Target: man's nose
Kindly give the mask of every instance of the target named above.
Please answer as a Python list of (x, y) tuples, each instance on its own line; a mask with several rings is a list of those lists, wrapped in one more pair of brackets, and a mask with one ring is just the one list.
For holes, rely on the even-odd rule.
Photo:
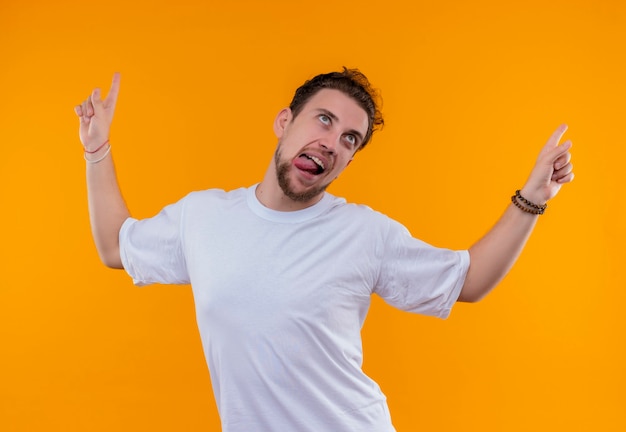
[(320, 144), (323, 149), (331, 153), (335, 153), (337, 145), (338, 145), (338, 141), (341, 137), (337, 134), (335, 133), (328, 133), (323, 136), (320, 140)]

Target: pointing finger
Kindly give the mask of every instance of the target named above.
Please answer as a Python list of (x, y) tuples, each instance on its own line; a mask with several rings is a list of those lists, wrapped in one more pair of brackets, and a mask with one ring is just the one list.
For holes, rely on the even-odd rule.
[(116, 103), (119, 91), (120, 84), (120, 80), (121, 76), (119, 72), (114, 73), (110, 89), (108, 94), (104, 102), (106, 107), (114, 108)]
[(568, 127), (566, 124), (562, 124), (556, 129), (548, 140), (544, 148), (547, 150), (549, 150), (556, 147), (564, 134), (567, 131)]

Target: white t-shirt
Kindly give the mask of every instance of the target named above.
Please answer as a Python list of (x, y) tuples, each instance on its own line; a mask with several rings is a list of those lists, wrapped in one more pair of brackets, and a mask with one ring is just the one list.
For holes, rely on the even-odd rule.
[(435, 248), (411, 237), (406, 228), (387, 217), (364, 206), (350, 204), (327, 193), (318, 204), (300, 211), (278, 212), (264, 207), (255, 196), (255, 186), (232, 191), (210, 190), (191, 193), (177, 203), (166, 207), (155, 217), (140, 221), (130, 218), (123, 225), (120, 234), (120, 249), (123, 265), (137, 285), (159, 283), (192, 285), (199, 329), (224, 432), (388, 432), (393, 431), (385, 397), (377, 384), (363, 373), (360, 331), (370, 304), (371, 293), (377, 293), (390, 304), (403, 310), (446, 318), (459, 295), (469, 264), (469, 252)]

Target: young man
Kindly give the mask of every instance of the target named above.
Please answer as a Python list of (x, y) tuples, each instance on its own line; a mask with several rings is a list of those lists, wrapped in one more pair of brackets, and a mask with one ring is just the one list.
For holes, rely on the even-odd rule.
[(376, 103), (376, 95), (360, 71), (346, 70), (317, 76), (298, 89), (289, 108), (280, 110), (273, 125), (279, 144), (261, 184), (232, 191), (212, 190), (192, 193), (152, 218), (140, 221), (131, 219), (117, 184), (108, 139), (119, 88), (119, 75), (115, 75), (108, 97), (102, 101), (98, 88), (76, 109), (87, 167), (90, 218), (97, 249), (106, 266), (126, 269), (137, 285), (156, 283), (192, 284), (198, 324), (224, 432), (268, 431), (346, 431), (388, 432), (394, 430), (382, 391), (361, 369), (362, 359), (360, 332), (373, 292), (400, 309), (446, 318), (455, 301), (478, 301), (501, 280), (518, 256), (545, 205), (573, 175), (568, 142), (558, 144), (567, 127), (559, 127), (542, 150), (525, 186), (516, 195), (493, 229), (466, 252), (435, 248), (411, 237), (402, 225), (364, 206), (350, 204), (325, 192), (328, 185), (342, 172), (383, 121)]

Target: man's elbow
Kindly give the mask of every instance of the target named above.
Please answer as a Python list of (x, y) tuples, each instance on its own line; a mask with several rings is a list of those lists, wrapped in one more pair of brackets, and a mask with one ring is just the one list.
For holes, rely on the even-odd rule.
[(487, 295), (495, 286), (495, 284), (485, 283), (486, 282), (479, 283), (475, 280), (468, 278), (465, 282), (461, 290), (461, 292), (457, 301), (462, 302), (471, 303), (475, 303), (480, 301), (487, 296)]
[(475, 303), (478, 302), (488, 295), (499, 283), (504, 276), (504, 274), (484, 274), (487, 273), (478, 269), (480, 268), (470, 266), (458, 299), (459, 302)]
[(118, 250), (105, 252), (99, 252), (100, 259), (105, 266), (109, 268), (116, 269), (124, 269), (121, 259), (118, 248)]
[(459, 295), (458, 302), (471, 303), (476, 303), (483, 299), (486, 295), (486, 293), (481, 293), (467, 292), (466, 290), (462, 290), (461, 294)]
[(103, 260), (104, 265), (109, 268), (114, 269), (122, 269), (124, 268), (122, 264), (121, 263), (113, 260)]

